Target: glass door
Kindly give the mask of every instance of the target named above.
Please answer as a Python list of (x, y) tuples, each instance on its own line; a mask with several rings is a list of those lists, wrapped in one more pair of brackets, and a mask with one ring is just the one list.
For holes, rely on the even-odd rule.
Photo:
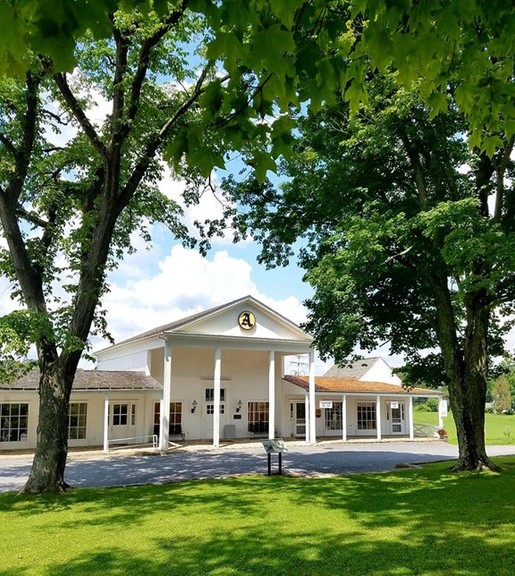
[(306, 433), (306, 406), (304, 402), (297, 402), (294, 404), (295, 410), (295, 436), (300, 436), (305, 437)]
[(391, 434), (400, 434), (404, 433), (404, 423), (405, 419), (404, 410), (404, 403), (400, 402), (390, 402), (390, 418)]

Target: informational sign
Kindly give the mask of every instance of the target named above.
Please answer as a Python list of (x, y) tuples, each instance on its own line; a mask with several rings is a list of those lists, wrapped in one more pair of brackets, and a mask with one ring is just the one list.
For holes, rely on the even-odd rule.
[(333, 402), (331, 401), (324, 400), (320, 401), (319, 405), (321, 409), (332, 409), (333, 407)]
[(441, 399), (439, 403), (439, 416), (442, 417), (446, 417), (448, 414), (448, 405), (447, 400), (443, 399)]
[(391, 409), (398, 409), (399, 407), (399, 402), (391, 402), (390, 405)]

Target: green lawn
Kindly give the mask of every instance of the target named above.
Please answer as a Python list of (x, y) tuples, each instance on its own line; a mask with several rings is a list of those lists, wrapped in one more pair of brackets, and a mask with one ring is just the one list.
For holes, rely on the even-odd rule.
[[(486, 445), (502, 445), (515, 444), (515, 415), (493, 414), (487, 413), (485, 416)], [(414, 422), (420, 424), (427, 424), (438, 425), (438, 413), (432, 412), (421, 412), (414, 410)], [(448, 432), (449, 443), (457, 444), (456, 428), (451, 414), (444, 419), (444, 427)]]
[(195, 481), (167, 485), (108, 489), (78, 489), (59, 496), (34, 497), (12, 493), (0, 495), (1, 545), (0, 576), (44, 575), (49, 576), (173, 576), (220, 575), (249, 576), (309, 575), (382, 576), (513, 576), (515, 536), (515, 458), (495, 459), (505, 469), (501, 474), (451, 474), (447, 462), (392, 473), (326, 478), (303, 478), (250, 476), (223, 480)]

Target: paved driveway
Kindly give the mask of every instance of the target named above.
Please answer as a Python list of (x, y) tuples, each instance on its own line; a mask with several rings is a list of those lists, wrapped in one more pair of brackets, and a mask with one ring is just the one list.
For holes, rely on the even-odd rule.
[[(217, 449), (204, 446), (188, 446), (163, 454), (147, 451), (113, 452), (107, 456), (100, 452), (76, 452), (70, 454), (66, 470), (66, 481), (74, 487), (99, 486), (120, 486), (138, 484), (162, 483), (193, 479), (224, 477), (232, 475), (253, 473), (267, 474), (267, 457), (260, 442), (243, 444), (230, 444)], [(298, 475), (343, 474), (389, 471), (397, 466), (457, 458), (457, 447), (438, 441), (418, 442), (359, 442), (343, 443), (338, 440), (309, 446), (301, 442), (287, 442), (288, 451), (283, 456), (283, 468), (285, 472)], [(16, 490), (24, 485), (30, 470), (32, 456), (0, 455), (0, 491)], [(515, 446), (493, 446), (488, 448), (489, 456), (515, 454)], [(273, 469), (277, 470), (277, 455), (272, 456)]]

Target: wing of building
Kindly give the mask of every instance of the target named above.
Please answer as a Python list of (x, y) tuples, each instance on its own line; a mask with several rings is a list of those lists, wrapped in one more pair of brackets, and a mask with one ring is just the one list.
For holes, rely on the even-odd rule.
[[(114, 444), (140, 444), (154, 439), (163, 450), (172, 442), (187, 440), (203, 440), (218, 446), (223, 439), (294, 437), (311, 442), (323, 437), (355, 438), (395, 436), (414, 438), (412, 403), (414, 397), (440, 396), (437, 392), (420, 389), (405, 389), (382, 358), (367, 359), (347, 367), (334, 367), (321, 377), (315, 377), (313, 339), (297, 325), (251, 296), (242, 298), (151, 330), (97, 352), (98, 369), (91, 371), (78, 370), (72, 391), (69, 418), (70, 446), (103, 446), (105, 451)], [(35, 447), (38, 412), (37, 371), (10, 385), (0, 384), (0, 449)], [(290, 357), (306, 357), (306, 375), (288, 375)]]

